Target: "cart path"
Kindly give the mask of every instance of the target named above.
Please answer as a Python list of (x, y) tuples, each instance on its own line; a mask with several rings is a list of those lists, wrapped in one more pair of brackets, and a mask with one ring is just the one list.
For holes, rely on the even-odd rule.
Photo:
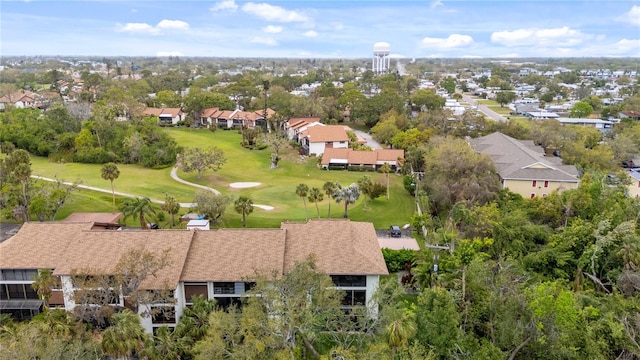
[[(216, 194), (220, 194), (220, 192), (213, 188), (198, 184), (192, 183), (182, 179), (177, 176), (177, 169), (175, 166), (171, 172), (171, 176), (174, 180), (189, 186), (211, 191)], [(77, 184), (78, 188), (111, 194), (113, 194), (111, 190), (81, 184)], [(31, 178), (52, 182), (56, 182), (60, 180), (34, 175), (32, 175)], [(255, 204), (252, 206), (268, 211), (272, 210), (275, 208), (269, 205)], [(132, 198), (142, 198), (139, 196), (117, 191), (113, 191), (117, 195)], [(196, 206), (196, 203), (180, 203), (181, 208), (192, 208)], [(163, 204), (165, 200), (149, 199), (154, 203)], [(74, 185), (74, 183), (66, 181), (61, 181), (62, 184), (70, 186)]]

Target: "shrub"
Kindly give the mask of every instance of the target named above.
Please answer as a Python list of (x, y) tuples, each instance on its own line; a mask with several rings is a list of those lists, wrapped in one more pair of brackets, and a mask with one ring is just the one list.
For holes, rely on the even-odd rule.
[(413, 263), (417, 252), (413, 250), (404, 249), (398, 250), (394, 250), (386, 248), (382, 249), (383, 256), (389, 272), (397, 272), (406, 269), (405, 265)]

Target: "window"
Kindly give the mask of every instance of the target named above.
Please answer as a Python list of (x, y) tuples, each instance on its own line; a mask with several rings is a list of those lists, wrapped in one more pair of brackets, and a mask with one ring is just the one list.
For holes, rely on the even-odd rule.
[(175, 313), (175, 306), (166, 306), (164, 307), (154, 307), (152, 310), (152, 320), (153, 324), (175, 324), (176, 320)]
[(246, 292), (252, 290), (256, 285), (256, 283), (254, 282), (245, 282), (244, 285), (244, 291)]
[(192, 303), (193, 297), (200, 295), (207, 299), (208, 299), (208, 289), (206, 283), (195, 283), (193, 284), (185, 284), (184, 287), (185, 295), (185, 299), (187, 303)]
[(544, 186), (546, 189), (549, 185), (549, 181), (544, 181)]
[(0, 274), (1, 275), (0, 280), (11, 281), (33, 281), (37, 275), (38, 271), (35, 269), (7, 269), (1, 271)]
[(543, 192), (542, 197), (546, 197), (547, 195), (548, 194), (544, 193)]
[(348, 306), (365, 305), (366, 301), (366, 290), (345, 290), (345, 296), (342, 301), (342, 306)]
[(242, 302), (240, 298), (238, 297), (217, 297), (215, 298), (216, 302), (216, 306), (224, 310), (230, 309), (229, 308), (229, 307), (234, 306), (240, 307), (242, 306)]
[(537, 195), (535, 193), (531, 193), (530, 196), (531, 200), (532, 199)]
[(366, 276), (348, 275), (332, 275), (331, 278), (336, 287), (366, 287)]
[(0, 284), (0, 299), (5, 300), (25, 300), (30, 299), (35, 300), (39, 299), (37, 293), (31, 286), (31, 284)]
[(535, 181), (534, 179), (532, 182), (532, 187), (536, 187), (537, 183), (536, 179)]
[(214, 295), (223, 294), (234, 294), (235, 292), (235, 283), (233, 282), (215, 282), (214, 285)]

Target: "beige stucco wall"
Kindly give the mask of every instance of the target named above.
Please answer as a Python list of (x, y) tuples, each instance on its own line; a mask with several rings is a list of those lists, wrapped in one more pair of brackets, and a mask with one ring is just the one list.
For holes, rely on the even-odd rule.
[(548, 187), (544, 187), (544, 180), (536, 180), (536, 186), (532, 187), (532, 180), (503, 180), (504, 187), (515, 193), (519, 194), (524, 198), (530, 198), (532, 193), (536, 196), (544, 196), (549, 194), (555, 190), (563, 191), (569, 189), (574, 189), (578, 187), (578, 182), (573, 183), (569, 182), (548, 181)]
[(630, 197), (635, 198), (640, 198), (640, 181), (633, 179), (632, 178), (632, 183), (628, 186), (629, 192)]

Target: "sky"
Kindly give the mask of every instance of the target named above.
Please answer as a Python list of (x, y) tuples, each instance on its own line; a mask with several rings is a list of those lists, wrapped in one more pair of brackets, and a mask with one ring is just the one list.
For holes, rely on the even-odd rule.
[(0, 1), (0, 55), (135, 56), (303, 58), (367, 58), (372, 56), (375, 42), (389, 43), (392, 57), (405, 58), (507, 58), (530, 57), (640, 57), (640, 1), (618, 0), (584, 1), (569, 0), (525, 1), (510, 0), (480, 1), (415, 0), (411, 1), (376, 0), (318, 1), (248, 1), (232, 0), (208, 1), (7, 1)]

